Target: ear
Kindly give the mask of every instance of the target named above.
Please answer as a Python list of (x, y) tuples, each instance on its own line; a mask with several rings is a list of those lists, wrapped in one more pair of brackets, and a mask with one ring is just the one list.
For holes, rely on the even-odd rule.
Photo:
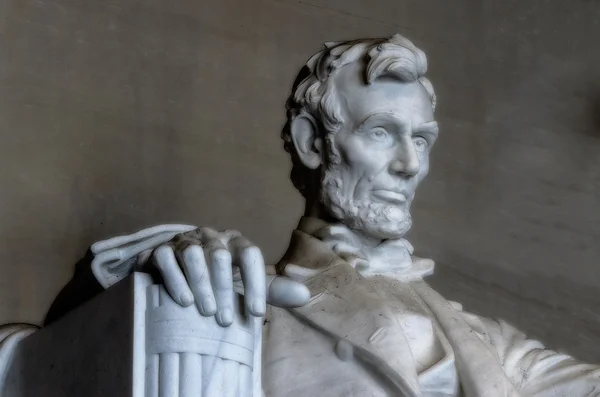
[(322, 163), (322, 158), (323, 142), (321, 137), (319, 137), (318, 129), (316, 121), (313, 117), (307, 114), (301, 114), (292, 120), (291, 125), (291, 135), (298, 157), (304, 165), (310, 169), (317, 169)]

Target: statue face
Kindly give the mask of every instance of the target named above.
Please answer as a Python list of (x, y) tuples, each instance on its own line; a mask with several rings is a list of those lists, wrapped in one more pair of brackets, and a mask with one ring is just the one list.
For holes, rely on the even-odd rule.
[(327, 142), (329, 157), (323, 168), (321, 187), (321, 201), (332, 215), (352, 228), (371, 236), (384, 239), (401, 237), (411, 228), (410, 207), (418, 185), (429, 172), (429, 153), (437, 137), (437, 130), (430, 97), (418, 81), (406, 83), (391, 79), (379, 79), (370, 84), (364, 83), (364, 69), (355, 63), (343, 67), (333, 78), (344, 122), (341, 130), (331, 135)]

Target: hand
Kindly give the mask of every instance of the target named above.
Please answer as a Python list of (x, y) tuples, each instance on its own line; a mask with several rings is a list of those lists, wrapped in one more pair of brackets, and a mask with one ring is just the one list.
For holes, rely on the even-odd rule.
[(200, 313), (205, 316), (216, 315), (217, 322), (222, 326), (230, 326), (233, 321), (233, 305), (234, 291), (244, 294), (247, 312), (258, 317), (264, 316), (266, 311), (266, 303), (280, 307), (301, 307), (309, 301), (310, 294), (306, 286), (287, 278), (267, 273), (261, 251), (237, 231), (218, 232), (209, 228), (200, 228), (195, 230), (177, 235), (172, 241), (156, 248), (152, 255), (152, 262), (159, 271), (169, 294), (180, 305), (186, 307), (195, 303)]

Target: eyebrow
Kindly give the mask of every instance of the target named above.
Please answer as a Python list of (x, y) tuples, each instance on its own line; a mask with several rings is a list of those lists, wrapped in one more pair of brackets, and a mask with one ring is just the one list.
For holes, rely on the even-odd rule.
[(436, 121), (433, 121), (429, 122), (423, 123), (417, 126), (413, 129), (412, 133), (430, 133), (435, 134), (437, 135), (439, 131), (439, 127), (437, 122)]

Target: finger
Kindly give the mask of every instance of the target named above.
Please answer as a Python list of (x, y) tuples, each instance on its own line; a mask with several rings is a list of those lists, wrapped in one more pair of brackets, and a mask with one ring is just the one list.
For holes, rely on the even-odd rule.
[(240, 269), (242, 279), (244, 287), (244, 292), (246, 307), (249, 313), (255, 316), (260, 317), (264, 316), (266, 311), (266, 284), (265, 275), (266, 271), (263, 257), (259, 248), (255, 246), (247, 239), (241, 235), (232, 239), (229, 243), (230, 249), (234, 253), (235, 263)]
[(163, 279), (166, 289), (174, 300), (179, 304), (184, 307), (190, 306), (194, 301), (193, 295), (183, 274), (177, 262), (172, 248), (166, 244), (157, 248), (154, 253), (154, 258), (155, 264), (159, 271)]
[(200, 313), (205, 316), (211, 316), (216, 313), (217, 307), (210, 281), (210, 276), (206, 261), (204, 252), (200, 246), (196, 245), (190, 245), (181, 252), (181, 263), (189, 285), (194, 296), (196, 304)]
[(233, 321), (233, 291), (232, 268), (232, 262), (231, 255), (219, 238), (218, 233), (210, 229), (205, 229), (203, 233), (202, 241), (205, 248), (205, 253), (208, 257), (208, 264), (210, 272), (213, 290), (217, 304), (216, 320), (222, 326), (229, 326)]
[(267, 302), (272, 305), (283, 308), (292, 308), (304, 306), (310, 299), (310, 290), (303, 284), (282, 276), (266, 275), (267, 289)]

